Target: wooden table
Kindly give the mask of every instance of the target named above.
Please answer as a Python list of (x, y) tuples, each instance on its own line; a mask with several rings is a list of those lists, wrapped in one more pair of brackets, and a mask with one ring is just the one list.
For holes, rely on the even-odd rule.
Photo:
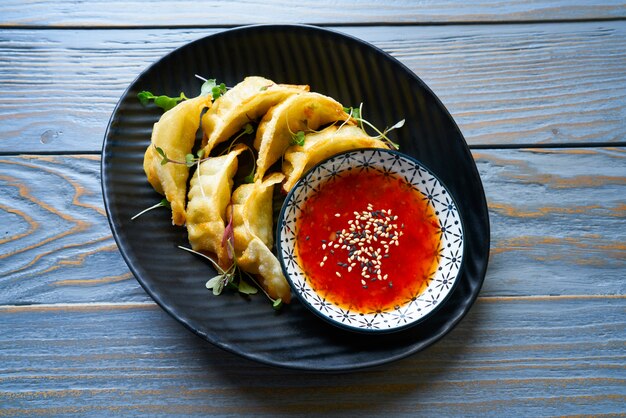
[[(471, 6), (460, 0), (367, 2), (301, 0), (295, 8), (284, 2), (249, 1), (177, 2), (97, 2), (5, 0), (0, 6), (0, 416), (108, 415), (256, 415), (351, 416), (486, 415), (509, 416), (626, 414), (626, 3), (622, 0), (563, 1), (488, 0)], [(432, 88), (452, 113), (471, 147), (489, 200), (492, 235), (491, 259), (483, 290), (467, 317), (447, 337), (421, 353), (376, 369), (339, 375), (307, 374), (260, 365), (215, 348), (191, 334), (160, 309), (141, 289), (119, 254), (106, 219), (100, 189), (100, 151), (108, 118), (125, 87), (152, 61), (184, 43), (241, 23), (311, 23), (332, 27), (377, 45), (406, 64)]]

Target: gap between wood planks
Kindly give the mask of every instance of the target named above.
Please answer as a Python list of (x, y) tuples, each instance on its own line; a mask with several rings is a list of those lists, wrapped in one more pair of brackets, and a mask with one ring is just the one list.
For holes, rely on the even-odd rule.
[[(616, 142), (610, 142), (568, 143), (556, 143), (534, 144), (530, 143), (526, 144), (522, 143), (510, 144), (478, 144), (468, 145), (470, 150), (485, 150), (530, 149), (566, 149), (570, 148), (574, 149), (583, 148), (605, 148), (626, 147), (626, 141), (618, 141)], [(29, 153), (0, 151), (0, 157), (29, 156), (55, 156), (78, 155), (86, 155), (101, 156), (103, 152), (87, 151), (75, 151), (69, 150), (67, 151), (29, 151)]]
[[(119, 309), (119, 310), (132, 309), (157, 308), (159, 306), (154, 302), (89, 302), (85, 303), (72, 303), (38, 304), (0, 305), (0, 313), (5, 312), (46, 311), (89, 311)], [(521, 301), (552, 301), (577, 300), (626, 299), (626, 295), (534, 295), (530, 296), (480, 296), (476, 299), (476, 303), (512, 302)]]
[[(573, 18), (506, 20), (498, 21), (481, 20), (477, 21), (454, 21), (408, 22), (391, 22), (387, 21), (373, 22), (342, 22), (320, 23), (296, 22), (292, 24), (322, 27), (371, 27), (375, 26), (394, 27), (400, 27), (415, 26), (419, 27), (438, 26), (448, 26), (459, 25), (466, 26), (489, 25), (513, 25), (536, 24), (573, 23), (582, 23), (626, 21), (626, 16), (613, 17)], [(229, 29), (246, 26), (269, 25), (265, 23), (251, 23), (215, 25), (184, 24), (168, 25), (104, 25), (100, 26), (76, 25), (31, 25), (19, 24), (13, 25), (5, 23), (0, 25), (0, 29), (31, 30), (143, 30), (166, 29), (170, 30), (183, 29)], [(286, 25), (290, 23), (278, 23), (274, 25)]]

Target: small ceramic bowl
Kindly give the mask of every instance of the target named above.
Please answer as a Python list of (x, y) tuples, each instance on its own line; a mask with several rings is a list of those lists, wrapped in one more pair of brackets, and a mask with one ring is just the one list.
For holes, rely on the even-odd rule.
[[(300, 179), (288, 194), (280, 213), (277, 231), (278, 256), (284, 273), (297, 297), (308, 308), (324, 320), (347, 330), (365, 332), (387, 332), (398, 331), (414, 325), (434, 314), (452, 292), (458, 280), (463, 265), (464, 237), (463, 223), (454, 199), (441, 181), (417, 160), (396, 151), (376, 149), (364, 149), (339, 154), (319, 163)], [(436, 239), (429, 269), (418, 272), (400, 268), (395, 271), (396, 280), (385, 273), (395, 267), (384, 262), (393, 259), (395, 249), (409, 245), (402, 260), (417, 258), (419, 254), (413, 254), (415, 240), (406, 228), (407, 235), (402, 237), (405, 226), (413, 224), (413, 220), (396, 216), (389, 209), (389, 213), (379, 207), (363, 207), (344, 211), (336, 208), (330, 209), (325, 221), (317, 222), (310, 235), (304, 236), (305, 218), (312, 211), (306, 206), (310, 202), (322, 199), (321, 191), (345, 176), (364, 175), (368, 180), (376, 178), (377, 173), (388, 179), (395, 179), (414, 193), (416, 202), (421, 201), (428, 214)], [(392, 231), (400, 238), (379, 238), (378, 247), (374, 248), (369, 244), (354, 244), (378, 218), (385, 218), (386, 226), (378, 231)], [(365, 307), (350, 298), (379, 287), (390, 295), (397, 294), (395, 302)], [(332, 261), (333, 267), (326, 267), (327, 275), (335, 275), (330, 285), (353, 286), (338, 298), (316, 279), (324, 267), (317, 267)], [(321, 239), (315, 234), (332, 223), (333, 231), (329, 239)], [(349, 187), (342, 193), (333, 192), (339, 202), (342, 194), (359, 196), (359, 189)], [(407, 277), (421, 283), (403, 288), (394, 284)], [(387, 196), (379, 205), (398, 200), (396, 196)], [(396, 239), (400, 242), (389, 250), (387, 245)], [(338, 223), (344, 222), (345, 227), (337, 227)], [(356, 219), (347, 220), (353, 213)], [(397, 207), (394, 211), (402, 211), (402, 207)]]

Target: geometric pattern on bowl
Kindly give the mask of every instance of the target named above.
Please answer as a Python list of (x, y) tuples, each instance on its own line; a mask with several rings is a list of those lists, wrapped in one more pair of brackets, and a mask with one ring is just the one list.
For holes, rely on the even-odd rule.
[[(282, 207), (277, 234), (278, 256), (284, 273), (297, 297), (313, 312), (330, 323), (349, 330), (367, 332), (388, 332), (401, 330), (421, 322), (436, 311), (453, 291), (463, 263), (464, 238), (462, 221), (456, 203), (441, 181), (417, 160), (396, 151), (381, 149), (363, 149), (339, 154), (324, 161), (314, 167), (292, 188)], [(325, 183), (334, 177), (343, 175), (348, 172), (375, 170), (382, 173), (388, 173), (403, 179), (421, 193), (434, 210), (437, 217), (440, 237), (439, 256), (439, 266), (429, 278), (426, 289), (410, 298), (402, 305), (383, 311), (360, 313), (336, 305), (316, 292), (307, 279), (299, 261), (296, 246), (296, 226), (301, 216), (302, 204), (311, 196), (318, 192)]]

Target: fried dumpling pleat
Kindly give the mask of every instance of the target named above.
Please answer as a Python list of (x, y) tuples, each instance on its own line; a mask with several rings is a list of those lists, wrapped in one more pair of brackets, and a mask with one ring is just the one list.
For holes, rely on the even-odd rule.
[(274, 173), (263, 180), (259, 180), (254, 183), (241, 185), (234, 192), (232, 196), (233, 214), (234, 242), (235, 254), (238, 266), (244, 271), (257, 276), (258, 282), (273, 299), (281, 298), (283, 302), (289, 303), (291, 299), (290, 287), (283, 274), (280, 263), (271, 250), (273, 243), (273, 222), (272, 197), (274, 185), (281, 182), (285, 176), (279, 173)]
[(291, 96), (269, 110), (262, 119), (258, 127), (254, 143), (254, 147), (258, 150), (257, 169), (254, 180), (262, 179), (269, 167), (279, 160), (292, 141), (292, 135), (300, 131), (305, 132), (318, 129), (322, 125), (338, 121), (346, 121), (349, 117), (342, 105), (330, 97), (317, 93), (308, 92)]
[(272, 107), (294, 94), (310, 90), (308, 85), (288, 85), (276, 84), (272, 81), (262, 77), (252, 76), (246, 78), (216, 100), (211, 109), (202, 117), (202, 127), (204, 134), (203, 144), (205, 155), (208, 155), (215, 145), (227, 140), (241, 130), (245, 124), (262, 116)]
[(230, 201), (233, 179), (238, 167), (238, 157), (247, 147), (240, 146), (223, 156), (213, 157), (200, 163), (190, 182), (189, 199), (187, 207), (187, 227), (189, 241), (193, 250), (207, 252), (217, 255), (219, 265), (223, 268), (228, 268), (232, 262), (229, 257), (226, 245), (222, 245), (225, 227), (229, 218), (227, 214), (227, 207)]
[(284, 155), (282, 170), (286, 177), (283, 188), (287, 193), (302, 175), (318, 163), (332, 156), (342, 152), (362, 148), (388, 148), (387, 144), (378, 138), (370, 136), (357, 126), (347, 124), (340, 127), (335, 126), (331, 126), (320, 132), (314, 132), (305, 135), (304, 145), (293, 145), (288, 148)]
[(163, 114), (159, 120), (154, 125), (151, 138), (151, 143), (145, 152), (143, 166), (149, 182), (157, 192), (164, 195), (170, 204), (172, 211), (172, 222), (176, 225), (183, 225), (186, 219), (185, 206), (186, 186), (189, 173), (189, 168), (184, 164), (169, 163), (161, 164), (162, 158), (156, 150), (156, 146), (161, 148), (170, 160), (185, 161), (185, 155), (192, 151), (200, 121), (200, 115), (204, 108), (211, 106), (211, 99), (207, 96), (197, 96), (199, 97), (183, 101)]

